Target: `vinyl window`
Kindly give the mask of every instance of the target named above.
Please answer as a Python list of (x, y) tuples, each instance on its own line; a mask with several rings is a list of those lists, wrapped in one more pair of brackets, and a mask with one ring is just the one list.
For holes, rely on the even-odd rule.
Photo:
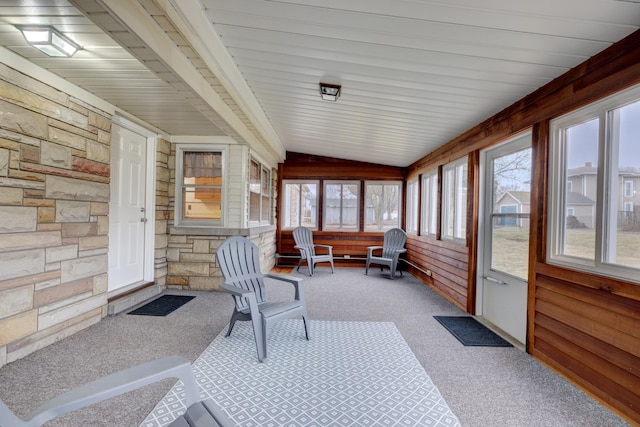
[(359, 213), (360, 181), (325, 181), (323, 194), (324, 200), (324, 209), (323, 214), (324, 230), (343, 231), (359, 231)]
[(467, 200), (467, 176), (468, 162), (466, 157), (443, 166), (442, 219), (442, 226), (441, 235), (443, 239), (448, 239), (462, 244), (466, 244), (466, 224), (467, 216), (466, 212)]
[(365, 231), (384, 231), (400, 226), (402, 195), (402, 182), (372, 181), (365, 182)]
[[(637, 142), (640, 138), (640, 87), (635, 87), (563, 116), (551, 122), (551, 146), (549, 177), (550, 215), (548, 257), (550, 262), (640, 282), (638, 274), (640, 270), (640, 200), (632, 194), (633, 186), (626, 183), (640, 176), (640, 147)], [(575, 183), (570, 192), (564, 184), (570, 180)], [(564, 215), (570, 212), (574, 215)]]
[(249, 201), (249, 221), (253, 223), (266, 224), (270, 223), (271, 194), (270, 171), (256, 160), (250, 159), (250, 166)]
[(408, 181), (407, 188), (407, 192), (406, 209), (407, 213), (406, 222), (406, 232), (413, 234), (418, 234), (419, 201), (419, 184), (418, 179)]
[(281, 226), (284, 229), (292, 229), (298, 226), (303, 226), (313, 229), (317, 229), (318, 225), (318, 195), (319, 183), (316, 181), (304, 181), (292, 180), (290, 181), (283, 181), (282, 210), (280, 215), (282, 219)]
[(438, 223), (437, 213), (438, 203), (438, 175), (436, 170), (422, 176), (422, 218), (421, 235), (436, 236)]
[(209, 225), (222, 226), (224, 207), (223, 199), (224, 189), (224, 172), (223, 168), (225, 157), (225, 149), (213, 149), (185, 145), (176, 147), (176, 212), (175, 219), (176, 225), (193, 225), (198, 226)]

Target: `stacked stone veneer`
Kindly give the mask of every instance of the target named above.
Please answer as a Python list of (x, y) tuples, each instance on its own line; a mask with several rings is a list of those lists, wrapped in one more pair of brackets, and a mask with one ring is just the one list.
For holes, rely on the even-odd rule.
[(170, 183), (171, 173), (169, 163), (171, 158), (171, 144), (167, 141), (162, 139), (158, 141), (156, 152), (156, 192), (155, 207), (156, 211), (155, 218), (155, 237), (154, 248), (155, 252), (154, 259), (154, 280), (156, 284), (163, 286), (166, 284), (166, 279), (168, 268), (167, 256), (168, 236), (168, 227), (171, 216), (170, 211)]
[(110, 115), (62, 92), (0, 64), (0, 366), (23, 356), (99, 321), (106, 313), (108, 257), (108, 219), (111, 123)]

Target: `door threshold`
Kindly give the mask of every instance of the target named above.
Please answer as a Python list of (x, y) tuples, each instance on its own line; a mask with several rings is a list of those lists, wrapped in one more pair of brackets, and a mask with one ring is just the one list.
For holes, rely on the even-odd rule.
[(162, 293), (165, 288), (166, 287), (158, 285), (154, 282), (138, 282), (119, 289), (108, 294), (107, 314), (110, 316), (124, 312), (137, 305)]
[(481, 316), (474, 316), (474, 318), (505, 340), (507, 341), (515, 347), (524, 352), (526, 352), (526, 346), (518, 340), (488, 320)]

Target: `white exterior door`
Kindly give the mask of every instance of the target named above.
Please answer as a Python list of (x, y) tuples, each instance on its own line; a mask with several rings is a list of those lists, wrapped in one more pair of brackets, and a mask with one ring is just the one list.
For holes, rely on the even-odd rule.
[[(479, 286), (477, 310), (481, 316), (522, 343), (526, 342), (528, 256), (529, 246), (529, 229), (531, 166), (531, 136), (528, 134), (484, 153), (484, 176), (482, 218), (482, 241), (479, 264)], [(517, 200), (517, 205), (504, 210), (500, 202), (506, 195)]]
[(144, 280), (145, 242), (145, 233), (147, 228), (146, 203), (146, 181), (147, 137), (115, 124), (112, 128), (111, 157), (111, 189), (109, 219), (109, 271), (108, 290), (112, 292), (132, 284), (140, 282)]

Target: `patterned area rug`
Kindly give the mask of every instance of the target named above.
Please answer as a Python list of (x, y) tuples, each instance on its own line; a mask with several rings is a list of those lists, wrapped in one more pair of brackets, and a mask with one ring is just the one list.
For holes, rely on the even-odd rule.
[[(305, 341), (302, 320), (285, 320), (274, 325), (268, 332), (268, 359), (263, 363), (258, 362), (252, 329), (249, 322), (238, 322), (230, 338), (224, 338), (225, 329), (193, 364), (194, 373), (201, 388), (202, 397), (212, 399), (225, 409), (228, 415), (240, 426), (432, 426), (443, 427), (460, 426), (459, 422), (394, 325), (388, 322), (360, 322), (310, 321), (310, 341)], [(142, 423), (140, 427), (157, 427), (167, 425), (184, 411), (181, 394), (182, 384), (178, 382)]]

